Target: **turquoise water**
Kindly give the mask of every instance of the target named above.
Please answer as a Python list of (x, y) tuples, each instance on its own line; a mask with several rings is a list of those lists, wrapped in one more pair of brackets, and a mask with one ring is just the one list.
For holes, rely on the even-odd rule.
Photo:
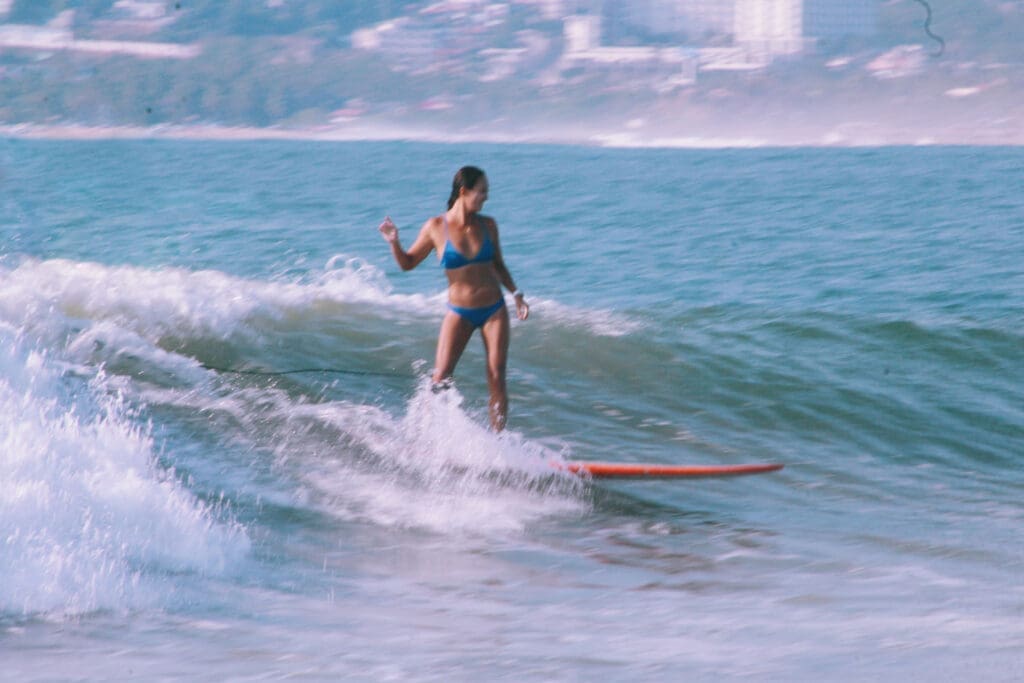
[[(11, 680), (651, 680), (1018, 680), (1024, 676), (1024, 197), (1024, 151), (1011, 148), (660, 150), (399, 143), (56, 142), (0, 141), (0, 655)], [(425, 218), (442, 210), (454, 169), (467, 162), (485, 168), (508, 265), (533, 306), (530, 320), (512, 325), (510, 430), (499, 437), (487, 431), (482, 349), (473, 341), (458, 369), (456, 390), (434, 396), (425, 385), (445, 299), (443, 275), (434, 262), (399, 273), (375, 227), (389, 213), (408, 241)], [(592, 483), (554, 473), (549, 462), (563, 458), (701, 464), (780, 461), (783, 472), (730, 480)], [(281, 372), (310, 368), (331, 370), (278, 375), (237, 374), (212, 368)]]

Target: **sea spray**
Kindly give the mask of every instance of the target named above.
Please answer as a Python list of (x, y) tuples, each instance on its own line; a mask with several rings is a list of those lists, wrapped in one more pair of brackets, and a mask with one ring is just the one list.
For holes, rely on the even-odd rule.
[(225, 573), (248, 552), (249, 542), (243, 529), (221, 511), (196, 500), (171, 474), (157, 466), (155, 446), (146, 422), (115, 393), (108, 393), (102, 371), (87, 383), (67, 382), (44, 353), (25, 349), (24, 342), (9, 333), (0, 335), (0, 558), (0, 614), (43, 615), (56, 618), (102, 610), (121, 610), (161, 604), (173, 590), (159, 578), (168, 572)]
[(583, 483), (552, 468), (550, 463), (563, 458), (560, 453), (509, 430), (497, 435), (485, 427), (479, 416), (465, 410), (456, 388), (436, 393), (425, 378), (408, 401), (405, 414), (394, 415), (375, 407), (342, 401), (313, 404), (264, 401), (277, 415), (258, 419), (265, 429), (276, 420), (273, 438), (279, 466), (302, 482), (301, 486), (325, 511), (347, 520), (359, 519), (379, 525), (421, 529), (448, 535), (522, 532), (532, 522), (548, 516), (582, 512), (587, 506)]

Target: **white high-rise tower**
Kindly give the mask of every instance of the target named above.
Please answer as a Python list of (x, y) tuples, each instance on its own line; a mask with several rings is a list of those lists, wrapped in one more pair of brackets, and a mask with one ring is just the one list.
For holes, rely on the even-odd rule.
[(736, 0), (734, 35), (736, 44), (747, 50), (754, 59), (769, 60), (775, 56), (796, 54), (804, 50), (803, 23), (803, 0)]

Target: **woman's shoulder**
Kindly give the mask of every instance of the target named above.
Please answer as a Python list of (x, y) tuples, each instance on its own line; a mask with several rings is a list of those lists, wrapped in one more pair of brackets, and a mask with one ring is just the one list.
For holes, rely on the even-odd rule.
[(478, 213), (477, 217), (481, 225), (487, 229), (490, 233), (496, 233), (497, 229), (497, 222), (493, 217), (485, 215), (479, 214)]
[(431, 245), (431, 248), (435, 248), (443, 241), (443, 222), (441, 216), (433, 216), (425, 220), (421, 227), (417, 240), (419, 243), (425, 241)]
[(443, 215), (437, 215), (426, 219), (422, 227), (422, 230), (430, 232), (432, 234), (439, 234), (442, 229), (443, 223)]

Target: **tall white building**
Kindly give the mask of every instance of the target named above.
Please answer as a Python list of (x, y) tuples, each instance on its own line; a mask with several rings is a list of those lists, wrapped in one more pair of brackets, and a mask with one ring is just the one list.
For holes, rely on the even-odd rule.
[(568, 53), (592, 52), (601, 43), (602, 28), (614, 43), (619, 23), (655, 36), (664, 36), (683, 44), (700, 48), (701, 69), (759, 69), (777, 58), (802, 54), (817, 41), (853, 35), (867, 36), (877, 32), (879, 0), (565, 0), (588, 14), (567, 19), (565, 36)]
[(573, 15), (565, 18), (563, 26), (566, 52), (572, 54), (590, 51), (600, 46), (601, 36), (601, 17), (596, 15)]
[(853, 35), (873, 35), (877, 30), (879, 0), (602, 0), (593, 0), (591, 11), (603, 10), (607, 14), (613, 9), (616, 17), (635, 27), (654, 35), (685, 37), (689, 43), (699, 43), (708, 36), (735, 36), (737, 41), (764, 45), (769, 51), (785, 54), (802, 47), (795, 42), (798, 38), (832, 38)]
[(802, 53), (805, 45), (803, 26), (803, 0), (736, 0), (736, 11), (734, 29), (734, 39), (736, 44), (744, 48), (754, 57), (760, 59), (769, 59), (774, 56)]

